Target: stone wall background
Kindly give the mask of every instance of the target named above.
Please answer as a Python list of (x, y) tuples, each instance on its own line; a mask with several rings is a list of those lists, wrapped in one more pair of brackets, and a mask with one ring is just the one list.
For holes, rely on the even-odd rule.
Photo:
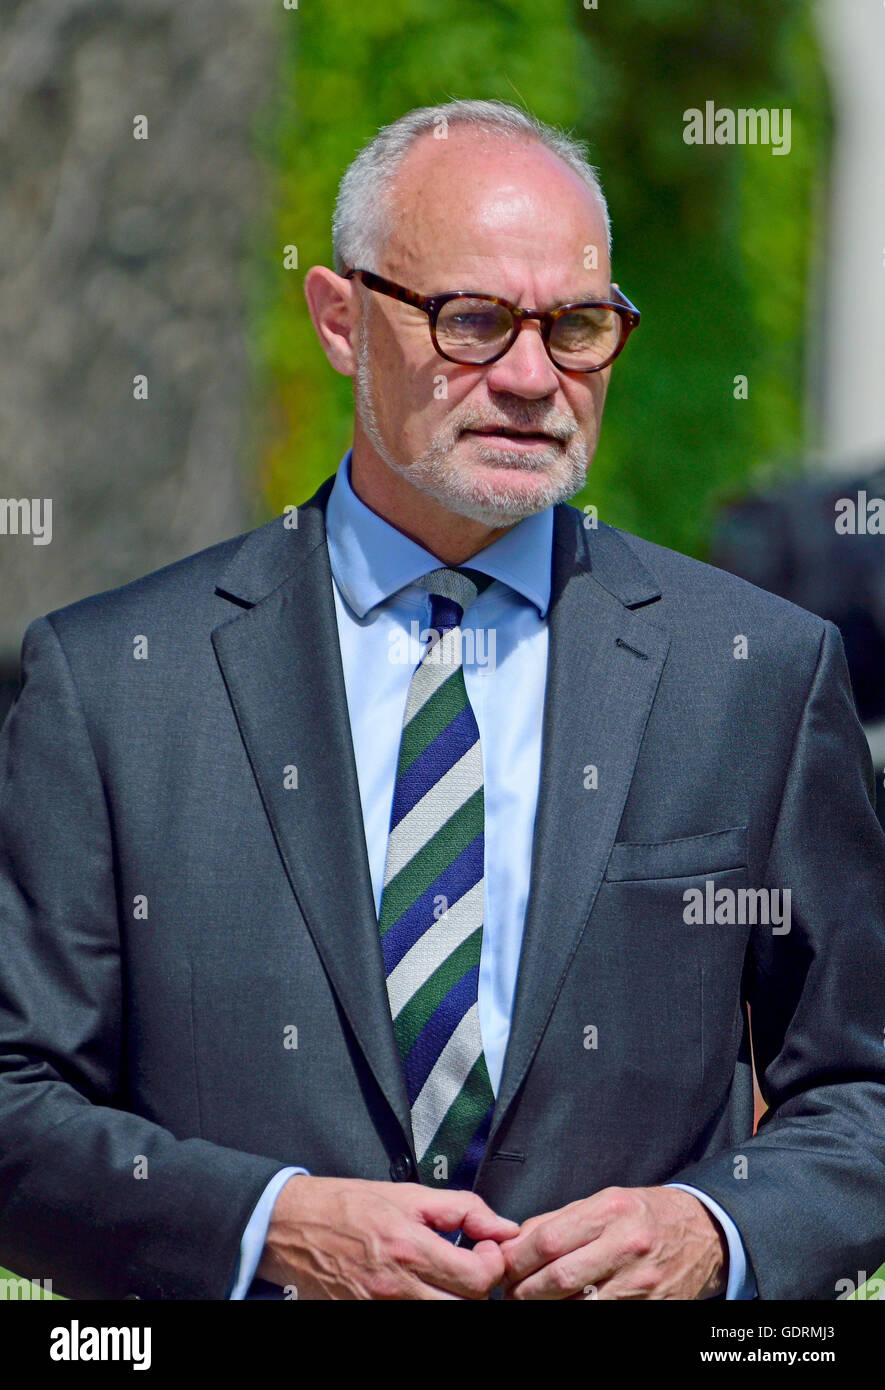
[[(32, 618), (90, 593), (115, 586), (255, 524), (247, 482), (251, 451), (245, 428), (250, 367), (245, 337), (243, 255), (265, 193), (252, 139), (256, 115), (273, 80), (275, 7), (267, 0), (0, 0), (0, 498), (52, 498), (52, 542), (36, 546), (28, 535), (0, 535), (0, 656), (7, 687), (14, 682), (22, 633)], [(133, 399), (133, 376), (147, 374), (149, 400)], [(133, 139), (133, 117), (147, 115), (149, 139)]]

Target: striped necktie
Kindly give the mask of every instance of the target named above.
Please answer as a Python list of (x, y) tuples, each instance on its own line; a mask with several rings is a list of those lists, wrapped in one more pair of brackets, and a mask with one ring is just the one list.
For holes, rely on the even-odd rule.
[(483, 924), (484, 862), (484, 803), (482, 757), (477, 723), (468, 699), (463, 671), (460, 624), (465, 608), (493, 579), (475, 570), (440, 568), (415, 581), (430, 592), (432, 635), (410, 684), (399, 753), (379, 922), (393, 1027), (404, 1069), (420, 1178), (430, 1185), (472, 1189), (489, 1131), (494, 1097), (482, 1047), (477, 1000)]

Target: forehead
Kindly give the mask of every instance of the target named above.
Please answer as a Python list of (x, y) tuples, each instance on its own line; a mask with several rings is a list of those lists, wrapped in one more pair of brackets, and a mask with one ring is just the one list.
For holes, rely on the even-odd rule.
[[(527, 289), (594, 288), (607, 284), (609, 272), (605, 223), (598, 197), (579, 175), (537, 140), (511, 138), (456, 126), (449, 129), (447, 139), (436, 139), (429, 132), (415, 142), (396, 174), (390, 191), (393, 231), (382, 253), (386, 273), (431, 294), (460, 283), (500, 294), (514, 293), (524, 282)], [(588, 247), (597, 247), (597, 271), (586, 269)]]

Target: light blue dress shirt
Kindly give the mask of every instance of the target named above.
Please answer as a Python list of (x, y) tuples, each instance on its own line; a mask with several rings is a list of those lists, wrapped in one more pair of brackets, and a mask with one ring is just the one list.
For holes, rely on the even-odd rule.
[[(469, 562), (496, 579), (468, 608), (462, 626), (465, 685), (480, 733), (484, 772), (485, 836), (484, 922), (477, 1008), (492, 1090), (498, 1091), (509, 1033), (530, 883), (531, 852), (540, 777), (542, 721), (546, 679), (553, 531), (553, 508), (519, 522)], [(376, 913), (380, 907), (401, 728), (411, 677), (423, 651), (416, 634), (430, 625), (430, 598), (414, 581), (442, 562), (368, 508), (352, 490), (349, 449), (340, 463), (327, 505), (326, 526), (341, 654)], [(288, 1178), (307, 1169), (289, 1166), (276, 1174), (260, 1198), (242, 1238), (238, 1267), (229, 1298), (244, 1298), (261, 1257), (274, 1201)], [(737, 1230), (731, 1218), (707, 1195), (683, 1184), (673, 1183), (701, 1200), (723, 1226), (730, 1254), (726, 1299), (753, 1298), (757, 1289)], [(407, 643), (413, 660), (397, 660), (391, 655)], [(488, 635), (484, 643), (469, 636), (478, 628)], [(390, 730), (390, 738), (378, 739), (378, 729)]]

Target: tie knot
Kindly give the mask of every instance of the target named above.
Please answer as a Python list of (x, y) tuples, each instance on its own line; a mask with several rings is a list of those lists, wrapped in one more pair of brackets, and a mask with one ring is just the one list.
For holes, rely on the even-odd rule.
[(429, 591), (431, 599), (431, 627), (442, 633), (459, 626), (465, 610), (480, 592), (492, 582), (491, 577), (473, 569), (440, 567), (420, 577), (415, 582)]
[(431, 596), (445, 599), (459, 606), (462, 615), (475, 597), (493, 582), (491, 577), (477, 570), (465, 567), (455, 568), (440, 567), (427, 573), (416, 580), (416, 584), (428, 590)]

